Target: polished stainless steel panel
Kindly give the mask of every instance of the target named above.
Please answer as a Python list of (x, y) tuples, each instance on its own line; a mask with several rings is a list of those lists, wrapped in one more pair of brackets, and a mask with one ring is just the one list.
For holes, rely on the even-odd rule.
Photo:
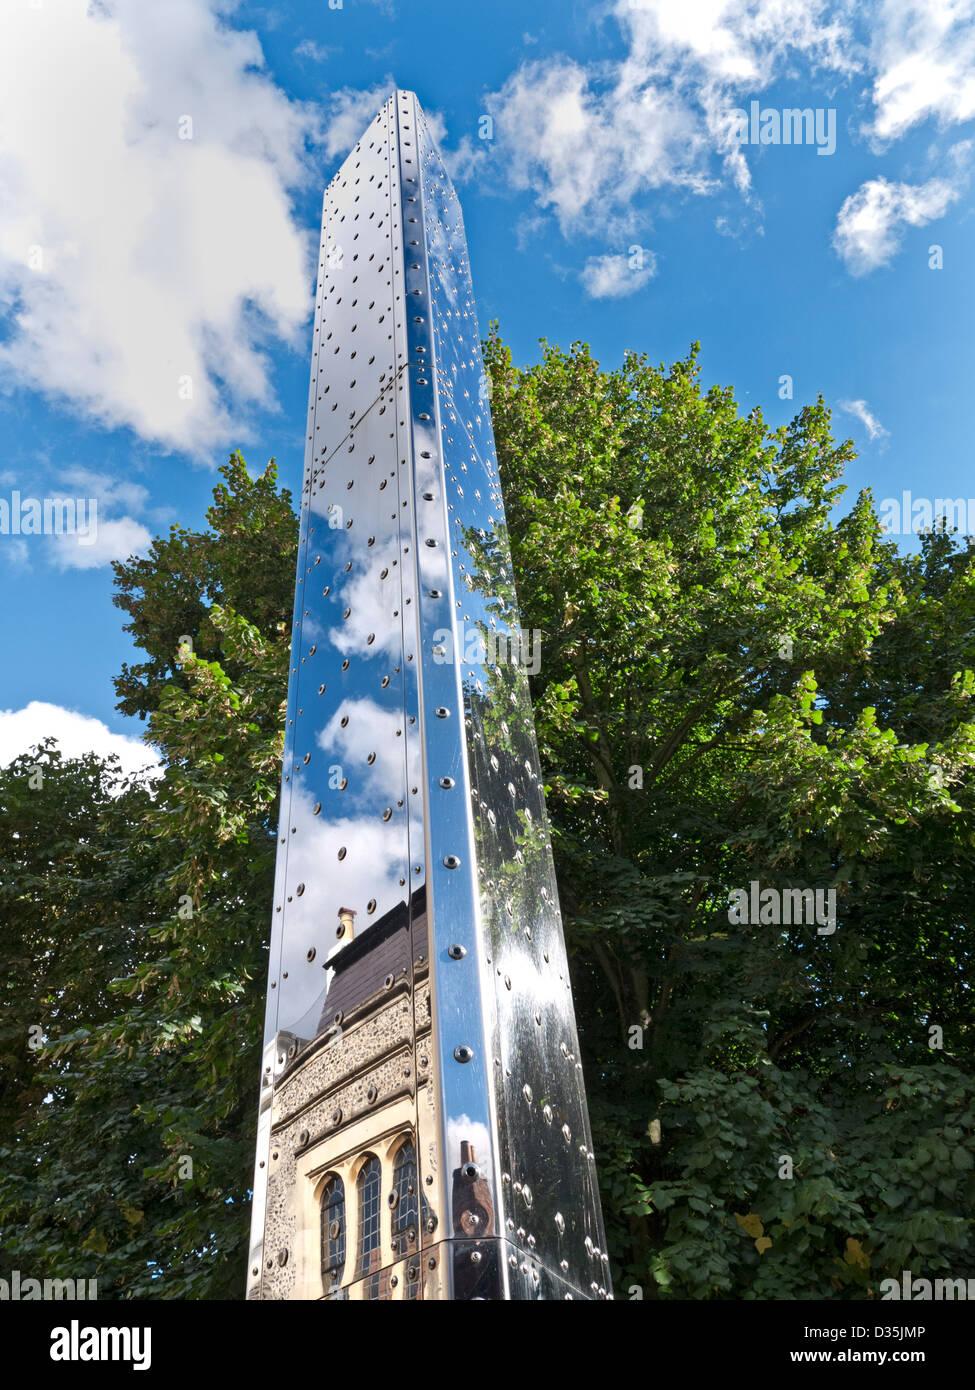
[(582, 1076), (525, 668), (539, 650), (521, 637), (460, 206), (414, 95), (395, 91), (327, 189), (324, 202), (287, 721), (248, 1293), (253, 1298), (397, 1299), (611, 1298)]

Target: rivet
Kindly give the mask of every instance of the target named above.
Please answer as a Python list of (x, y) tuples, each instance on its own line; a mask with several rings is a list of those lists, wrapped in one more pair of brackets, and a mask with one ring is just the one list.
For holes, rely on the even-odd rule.
[(458, 1045), (454, 1050), (454, 1056), (457, 1061), (461, 1063), (467, 1063), (474, 1057), (473, 1049), (467, 1045)]
[(466, 948), (462, 945), (458, 943), (454, 943), (448, 947), (448, 955), (451, 959), (458, 960), (462, 959), (466, 954)]

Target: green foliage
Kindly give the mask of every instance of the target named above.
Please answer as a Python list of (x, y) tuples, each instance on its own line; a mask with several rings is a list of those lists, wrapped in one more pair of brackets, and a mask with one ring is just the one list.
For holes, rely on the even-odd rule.
[[(647, 1297), (860, 1297), (903, 1268), (972, 1271), (972, 1020), (966, 943), (973, 848), (971, 699), (975, 650), (973, 546), (940, 534), (926, 538), (920, 557), (902, 557), (882, 536), (867, 492), (836, 526), (829, 521), (851, 445), (833, 443), (824, 402), (803, 409), (790, 426), (769, 432), (757, 410), (742, 418), (729, 390), (701, 390), (695, 351), (668, 371), (631, 354), (617, 372), (602, 372), (585, 347), (546, 348), (541, 364), (520, 372), (495, 333), (485, 350), (523, 625), (543, 629), (543, 661), (533, 689), (609, 1231), (622, 1296), (635, 1283)], [(816, 887), (837, 893), (837, 930), (730, 924), (729, 891), (757, 880), (763, 888)], [(923, 1166), (937, 1153), (945, 1170), (932, 1185)], [(944, 1027), (944, 1050), (928, 1049), (930, 1025)], [(778, 1177), (781, 1157), (791, 1157), (794, 1177)]]
[[(220, 472), (226, 481), (216, 488), (206, 518), (211, 529), (197, 533), (174, 525), (168, 537), (156, 537), (146, 557), (113, 563), (117, 592), (113, 602), (131, 618), (123, 627), (148, 658), (136, 666), (124, 664), (115, 684), (121, 713), (142, 717), (156, 709), (163, 690), (173, 684), (187, 688), (180, 660), (181, 639), (189, 635), (197, 658), (218, 661), (224, 655), (221, 636), (211, 621), (215, 605), (243, 615), (268, 641), (276, 641), (288, 627), (292, 610), (298, 523), (288, 489), (278, 489), (274, 459), (257, 479), (250, 478), (242, 455), (236, 451)], [(277, 718), (276, 701), (258, 713)], [(226, 674), (235, 680), (240, 669), (231, 662)]]
[(0, 896), (6, 963), (0, 1007), (0, 1219), (6, 1263), (34, 1277), (95, 1278), (103, 1294), (123, 1289), (132, 1272), (151, 1258), (140, 1232), (163, 1207), (165, 1194), (144, 1179), (143, 1167), (161, 1156), (159, 1142), (135, 1114), (139, 1096), (168, 1081), (165, 1072), (148, 1052), (118, 1044), (96, 1053), (90, 1042), (113, 1027), (118, 1011), (112, 985), (142, 958), (146, 933), (156, 914), (150, 891), (158, 856), (138, 836), (151, 799), (137, 784), (123, 782), (113, 761), (103, 765), (93, 755), (66, 762), (49, 741), (0, 771)]
[[(126, 787), (93, 757), (73, 765), (48, 752), (42, 792), (29, 789), (30, 755), (0, 773), (4, 917), (10, 963), (1, 1021), (3, 1134), (15, 1137), (3, 1152), (0, 1210), (6, 1256), (35, 1277), (97, 1277), (100, 1297), (238, 1297), (243, 1294), (260, 1059), (297, 528), (288, 493), (276, 490), (273, 466), (253, 483), (235, 454), (209, 514), (211, 532), (177, 531), (155, 547), (154, 558), (116, 567), (120, 598), (148, 660), (119, 679), (120, 707), (151, 711), (148, 736), (164, 760), (165, 774), (151, 791)], [(261, 627), (212, 600), (215, 594), (248, 602)], [(40, 1022), (47, 1047), (30, 1053), (28, 1025)]]

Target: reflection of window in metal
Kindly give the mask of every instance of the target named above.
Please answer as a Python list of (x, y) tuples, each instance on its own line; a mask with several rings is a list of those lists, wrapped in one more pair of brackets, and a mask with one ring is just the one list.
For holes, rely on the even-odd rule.
[(323, 1292), (328, 1293), (340, 1286), (345, 1265), (346, 1247), (346, 1219), (344, 1186), (341, 1178), (334, 1176), (329, 1179), (323, 1191), (321, 1203), (321, 1237)]
[(416, 1256), (418, 1245), (418, 1213), (416, 1152), (411, 1138), (401, 1145), (396, 1155), (393, 1172), (393, 1186), (391, 1195), (393, 1248), (397, 1254), (408, 1257), (408, 1272), (404, 1293), (405, 1298), (417, 1298), (419, 1291), (419, 1274)]
[(357, 1277), (361, 1277), (378, 1269), (381, 1259), (381, 1167), (379, 1159), (374, 1155), (369, 1155), (360, 1172), (357, 1183), (358, 1203), (358, 1262)]

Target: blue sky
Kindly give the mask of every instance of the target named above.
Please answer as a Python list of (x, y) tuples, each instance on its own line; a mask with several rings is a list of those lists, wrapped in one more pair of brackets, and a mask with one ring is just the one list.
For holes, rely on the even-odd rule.
[[(601, 4), (342, 0), (256, 5), (203, 0), (9, 0), (0, 19), (0, 502), (70, 495), (98, 500), (96, 537), (0, 534), (0, 762), (49, 732), (71, 753), (90, 746), (144, 763), (138, 726), (115, 713), (111, 677), (133, 652), (112, 602), (110, 561), (139, 550), (173, 522), (201, 526), (218, 465), (239, 445), (255, 471), (276, 455), (284, 482), (299, 491), (321, 190), (394, 85), (415, 89), (436, 130), (464, 206), (482, 334), (495, 317), (520, 363), (536, 360), (539, 341), (587, 340), (607, 367), (632, 348), (669, 363), (700, 339), (704, 380), (729, 385), (777, 426), (821, 392), (834, 410), (835, 434), (857, 442), (844, 507), (867, 485), (877, 498), (941, 499), (974, 495), (968, 415), (973, 383), (975, 7), (971, 0), (881, 0), (853, 5), (794, 0), (617, 0)], [(766, 143), (742, 143), (736, 111), (766, 113)], [(781, 142), (784, 110), (814, 113), (801, 142)]]

